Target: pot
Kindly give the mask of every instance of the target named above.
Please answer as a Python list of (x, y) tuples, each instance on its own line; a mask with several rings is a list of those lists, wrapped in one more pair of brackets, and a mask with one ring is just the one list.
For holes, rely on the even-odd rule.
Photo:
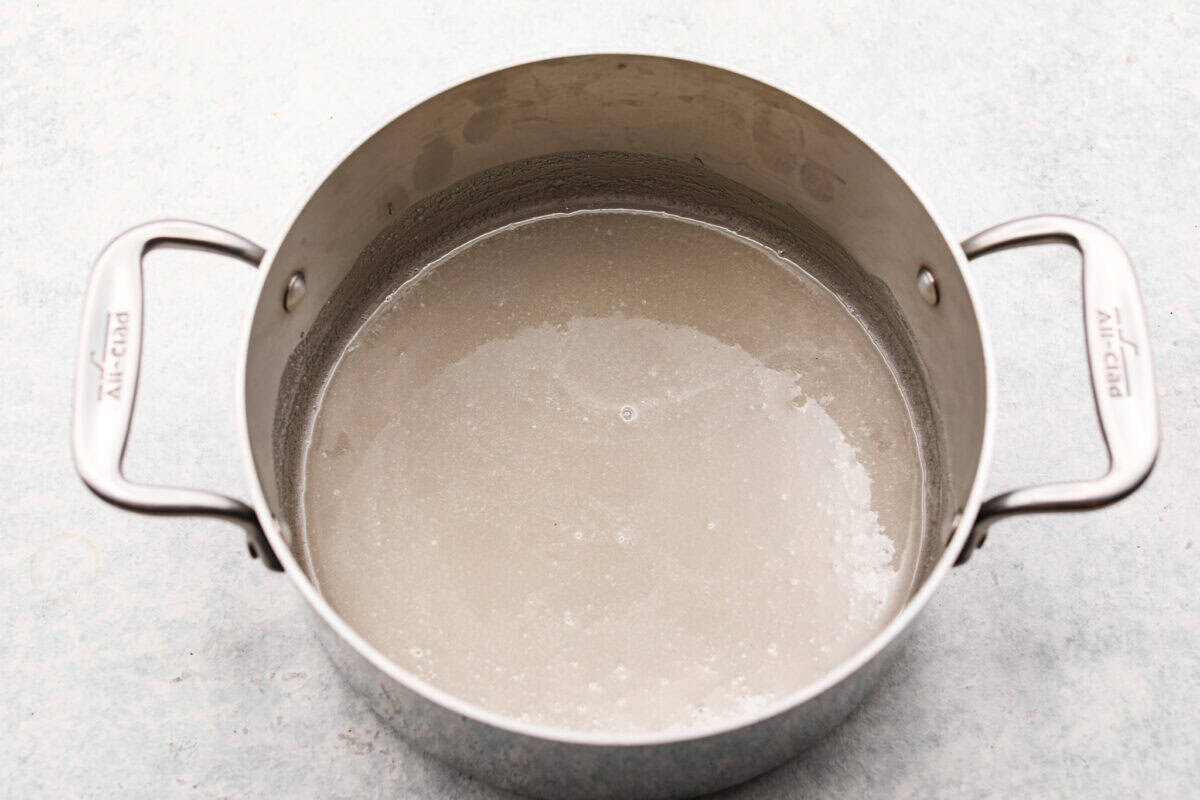
[[(990, 524), (1010, 515), (1095, 508), (1117, 501), (1139, 487), (1154, 465), (1160, 440), (1146, 319), (1130, 261), (1117, 240), (1093, 224), (1065, 216), (1036, 216), (1004, 223), (956, 243), (912, 185), (879, 152), (830, 114), (764, 83), (706, 64), (642, 55), (587, 55), (522, 64), (456, 85), (399, 115), (363, 141), (322, 180), (269, 251), (228, 231), (180, 219), (152, 222), (123, 233), (102, 252), (91, 275), (78, 350), (72, 434), (74, 461), (84, 482), (103, 500), (141, 513), (222, 517), (245, 528), (250, 554), (287, 577), (306, 602), (314, 631), (341, 672), (399, 732), (428, 753), (494, 784), (541, 797), (685, 796), (730, 786), (778, 765), (835, 725), (857, 704), (893, 658), (911, 625), (954, 565), (963, 563), (983, 544)], [(397, 667), (349, 627), (319, 593), (295, 556), (294, 461), (308, 401), (302, 376), (403, 276), (382, 271), (369, 255), (380, 241), (449, 243), (467, 220), (493, 212), (587, 206), (590, 198), (635, 196), (762, 219), (810, 243), (843, 265), (836, 290), (869, 299), (907, 355), (900, 381), (914, 386), (929, 483), (923, 565), (905, 607), (870, 642), (821, 680), (733, 722), (662, 734), (608, 735), (557, 730), (509, 719), (461, 701)], [(122, 477), (121, 464), (134, 406), (143, 324), (141, 259), (161, 247), (201, 249), (232, 256), (260, 269), (261, 277), (246, 328), (236, 406), (251, 503), (199, 490), (134, 484)], [(997, 250), (1041, 243), (1067, 243), (1082, 254), (1084, 327), (1093, 392), (1111, 463), (1102, 478), (1022, 488), (982, 500), (992, 442), (995, 378), (967, 261)]]

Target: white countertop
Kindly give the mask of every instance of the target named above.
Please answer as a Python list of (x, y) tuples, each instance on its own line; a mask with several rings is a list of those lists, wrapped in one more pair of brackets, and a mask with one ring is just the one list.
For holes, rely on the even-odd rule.
[[(792, 797), (1189, 796), (1200, 773), (1200, 509), (1196, 463), (1200, 448), (1200, 12), (1185, 2), (994, 4), (991, 11), (917, 3), (833, 3), (821, 10), (790, 3), (608, 2), (574, 10), (561, 3), (322, 5), (70, 3), (11, 4), (0, 27), (0, 185), (4, 287), (0, 293), (4, 544), (0, 551), (0, 791), (7, 797), (500, 797), (404, 745), (345, 687), (309, 633), (298, 594), (246, 557), (239, 530), (217, 522), (136, 517), (96, 501), (78, 481), (68, 455), (69, 404), (78, 317), (91, 260), (114, 234), (145, 220), (172, 215), (220, 224), (268, 245), (317, 178), (361, 136), (412, 100), (499, 65), (567, 51), (648, 51), (712, 61), (745, 71), (834, 110), (897, 160), (959, 236), (1029, 212), (1081, 215), (1112, 230), (1135, 258), (1149, 315), (1162, 404), (1163, 452), (1145, 488), (1116, 507), (1088, 514), (1014, 519), (997, 525), (986, 548), (943, 584), (896, 667), (857, 714), (804, 757), (725, 796), (741, 800)], [(145, 371), (127, 465), (130, 476), (246, 494), (234, 434), (233, 376), (253, 271), (217, 257), (171, 253), (150, 257)], [(1064, 247), (1003, 253), (973, 264), (995, 350), (999, 406), (992, 488), (1096, 474), (1105, 466), (1085, 375), (1076, 256)]]

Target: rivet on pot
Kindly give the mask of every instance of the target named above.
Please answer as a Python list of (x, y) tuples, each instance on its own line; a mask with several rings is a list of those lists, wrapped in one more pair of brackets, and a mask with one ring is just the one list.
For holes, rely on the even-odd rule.
[(934, 306), (938, 304), (939, 300), (939, 291), (936, 279), (932, 271), (926, 266), (922, 265), (918, 272), (917, 279), (917, 287), (920, 295), (929, 305)]
[(304, 296), (306, 291), (306, 284), (303, 272), (296, 271), (289, 279), (287, 284), (283, 303), (285, 310), (289, 312), (295, 308)]

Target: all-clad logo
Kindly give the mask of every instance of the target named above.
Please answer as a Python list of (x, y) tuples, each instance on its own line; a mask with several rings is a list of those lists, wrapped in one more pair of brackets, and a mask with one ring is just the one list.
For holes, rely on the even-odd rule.
[(1119, 309), (1114, 307), (1108, 312), (1098, 309), (1097, 316), (1099, 334), (1105, 345), (1101, 355), (1108, 396), (1114, 398), (1128, 397), (1132, 395), (1128, 374), (1127, 353), (1129, 358), (1137, 358), (1139, 354), (1138, 345), (1124, 337)]
[(130, 313), (126, 311), (109, 311), (106, 316), (104, 343), (99, 353), (93, 350), (90, 354), (91, 363), (100, 371), (97, 392), (97, 402), (102, 402), (106, 397), (120, 402), (125, 375), (124, 362), (128, 346)]

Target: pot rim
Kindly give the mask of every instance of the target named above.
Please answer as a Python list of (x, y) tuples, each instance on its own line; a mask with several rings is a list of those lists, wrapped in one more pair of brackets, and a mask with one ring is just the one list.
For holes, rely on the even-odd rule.
[[(607, 747), (667, 745), (718, 736), (739, 730), (791, 711), (838, 685), (874, 659), (906, 630), (929, 602), (964, 547), (978, 513), (992, 457), (994, 417), (993, 357), (988, 330), (962, 248), (947, 232), (943, 221), (908, 175), (898, 168), (896, 163), (855, 128), (823, 106), (798, 97), (788, 90), (757, 76), (710, 61), (653, 52), (601, 52), (581, 49), (552, 52), (537, 58), (507, 61), (485, 72), (476, 71), (441, 85), (436, 92), (420, 92), (400, 106), (400, 111), (382, 119), (327, 169), (293, 210), (259, 266), (260, 277), (244, 325), (242, 346), (235, 386), (235, 402), (243, 463), (254, 507), (267, 539), (294, 586), (326, 625), (383, 674), (427, 700), (474, 721), (518, 735), (567, 744)], [(246, 402), (246, 381), (251, 333), (262, 292), (280, 246), (318, 189), (348, 158), (392, 121), (418, 106), (468, 81), (542, 61), (586, 56), (645, 58), (689, 63), (732, 74), (783, 92), (813, 108), (874, 152), (913, 194), (950, 247), (978, 325), (984, 364), (985, 397), (984, 428), (974, 479), (957, 526), (932, 572), (889, 623), (847, 659), (818, 679), (748, 715), (730, 720), (673, 731), (623, 734), (579, 731), (517, 720), (463, 700), (402, 669), (359, 635), (324, 599), (295, 558), (264, 495), (255, 466), (249, 431)]]

